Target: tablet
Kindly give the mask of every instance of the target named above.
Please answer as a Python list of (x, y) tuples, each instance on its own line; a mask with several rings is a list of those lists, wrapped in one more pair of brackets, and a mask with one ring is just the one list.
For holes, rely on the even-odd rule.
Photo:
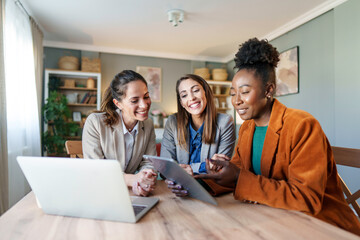
[(201, 185), (198, 181), (186, 172), (183, 168), (179, 166), (177, 162), (172, 159), (168, 158), (153, 156), (147, 155), (143, 155), (143, 158), (148, 160), (153, 163), (154, 168), (158, 171), (168, 179), (173, 181), (183, 186), (188, 192), (190, 197), (212, 204), (217, 205), (216, 201)]

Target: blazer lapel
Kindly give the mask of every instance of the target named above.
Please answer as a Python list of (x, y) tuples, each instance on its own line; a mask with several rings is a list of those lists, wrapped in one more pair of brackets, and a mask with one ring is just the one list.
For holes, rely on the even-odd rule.
[(274, 103), (273, 105), (269, 123), (264, 142), (261, 159), (261, 174), (267, 177), (269, 177), (271, 173), (271, 170), (275, 156), (279, 140), (279, 131), (282, 127), (282, 121), (284, 113), (285, 113), (286, 107), (282, 104), (276, 99), (274, 99)]
[(217, 144), (215, 144), (219, 142), (219, 138), (220, 133), (219, 128), (217, 125), (214, 142), (215, 143), (209, 144), (202, 143), (200, 158), (200, 162), (205, 161), (205, 159), (209, 158), (213, 158), (212, 157), (211, 155), (214, 150), (211, 153), (210, 149), (217, 149)]
[(121, 170), (122, 168), (124, 172), (125, 170), (125, 152), (124, 135), (122, 127), (122, 124), (121, 119), (117, 124), (113, 126), (114, 131), (113, 132), (113, 151), (115, 154), (115, 158), (119, 160), (121, 166)]
[(240, 150), (241, 152), (241, 156), (243, 159), (244, 167), (247, 171), (248, 170), (251, 168), (251, 159), (252, 153), (251, 155), (253, 136), (255, 128), (255, 124), (253, 120), (250, 120), (250, 122), (248, 128), (243, 132), (243, 136), (241, 137), (242, 141), (240, 146), (241, 146)]
[(189, 164), (189, 159), (190, 161), (189, 154), (190, 156), (189, 151), (190, 136), (189, 129), (188, 129), (186, 141), (186, 149), (184, 149), (181, 147), (180, 146), (178, 142), (177, 141), (178, 146), (177, 147), (178, 151), (178, 155), (179, 157), (177, 159), (178, 163), (183, 164)]
[(205, 161), (206, 158), (210, 158), (213, 156), (209, 156), (210, 145), (208, 144), (202, 143), (200, 158), (200, 162)]

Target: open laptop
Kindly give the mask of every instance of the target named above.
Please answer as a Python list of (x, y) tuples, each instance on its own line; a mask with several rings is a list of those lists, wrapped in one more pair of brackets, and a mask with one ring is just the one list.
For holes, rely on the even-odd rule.
[(17, 160), (24, 174), (37, 198), (39, 206), (45, 213), (57, 215), (115, 221), (135, 223), (151, 209), (160, 200), (156, 198), (130, 196), (129, 191), (124, 179), (122, 170), (117, 160), (64, 158), (40, 157), (30, 157), (18, 156)]
[(204, 188), (198, 181), (186, 172), (183, 168), (179, 166), (177, 162), (172, 159), (168, 158), (153, 156), (147, 155), (143, 155), (143, 158), (149, 160), (153, 165), (157, 171), (158, 171), (168, 179), (174, 181), (179, 184), (183, 186), (188, 192), (190, 197), (212, 204), (217, 205), (216, 201)]

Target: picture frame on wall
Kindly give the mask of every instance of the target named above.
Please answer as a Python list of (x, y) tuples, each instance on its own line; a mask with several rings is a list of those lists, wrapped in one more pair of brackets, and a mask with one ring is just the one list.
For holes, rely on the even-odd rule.
[(275, 96), (282, 96), (286, 95), (299, 93), (299, 60), (298, 62), (299, 56), (299, 46), (294, 47), (289, 49), (283, 52), (279, 55), (280, 60), (276, 69), (276, 92)]
[(136, 71), (144, 77), (148, 84), (148, 88), (150, 95), (151, 101), (154, 102), (161, 102), (161, 91), (162, 79), (161, 68), (156, 67), (136, 66)]

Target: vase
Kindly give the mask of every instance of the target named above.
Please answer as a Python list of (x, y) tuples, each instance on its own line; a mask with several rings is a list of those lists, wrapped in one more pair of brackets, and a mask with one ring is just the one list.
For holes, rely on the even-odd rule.
[(160, 126), (160, 116), (153, 116), (153, 123), (155, 128), (159, 128)]
[(76, 93), (70, 93), (72, 94), (67, 94), (66, 96), (68, 103), (73, 104), (73, 103), (77, 103), (78, 101), (78, 95), (80, 94)]

